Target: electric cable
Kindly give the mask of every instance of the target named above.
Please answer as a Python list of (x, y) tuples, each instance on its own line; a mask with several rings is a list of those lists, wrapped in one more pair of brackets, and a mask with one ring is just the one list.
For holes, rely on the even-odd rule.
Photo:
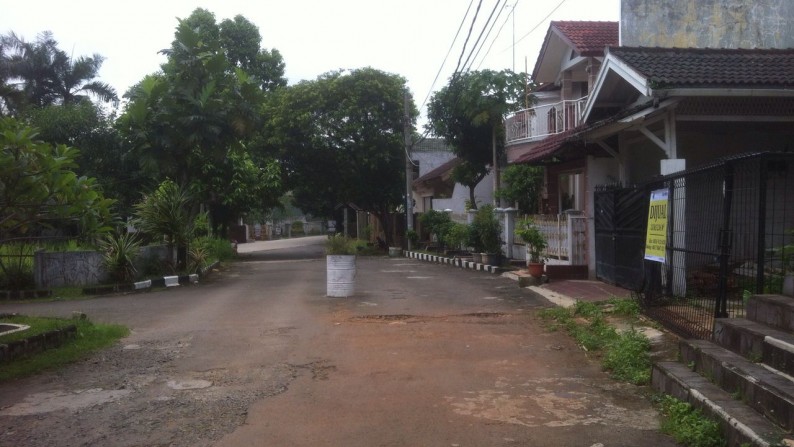
[(507, 0), (501, 0), (502, 5), (500, 8), (498, 0), (497, 5), (499, 8), (499, 11), (495, 18), (490, 22), (490, 26), (488, 30), (483, 39), (482, 44), (478, 47), (471, 60), (471, 64), (465, 68), (465, 71), (470, 71), (489, 38), (494, 28), (497, 23), (499, 18), (502, 14), (504, 12)]
[(494, 8), (489, 16), (478, 37), (470, 51), (463, 65), (464, 69), (468, 65), (469, 61), (474, 53), (477, 46), (482, 38), (485, 31), (491, 21), (492, 18), (502, 0), (497, 0), (496, 4), (495, 4)]
[(520, 0), (516, 0), (510, 13), (505, 19), (491, 43), (488, 49), (478, 65), (476, 70), (479, 70), (480, 66), (483, 64), (497, 40), (505, 26), (507, 22), (510, 18), (510, 16), (515, 14), (515, 8), (518, 4)]

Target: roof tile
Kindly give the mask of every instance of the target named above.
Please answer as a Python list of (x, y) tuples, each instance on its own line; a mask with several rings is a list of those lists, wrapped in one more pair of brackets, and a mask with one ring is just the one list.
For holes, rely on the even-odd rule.
[(609, 53), (625, 62), (646, 77), (655, 88), (692, 87), (738, 87), (785, 88), (794, 87), (794, 49), (716, 49), (670, 48), (614, 47), (609, 49)]
[(614, 46), (619, 44), (619, 23), (608, 21), (552, 21), (550, 26), (560, 32), (570, 43), (577, 52), (583, 56), (601, 56), (607, 46)]

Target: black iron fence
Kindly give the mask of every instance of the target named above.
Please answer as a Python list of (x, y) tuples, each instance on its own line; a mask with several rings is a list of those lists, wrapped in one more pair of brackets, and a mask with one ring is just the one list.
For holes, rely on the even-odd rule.
[(647, 314), (682, 336), (708, 339), (712, 334), (714, 317), (740, 317), (744, 315), (745, 300), (753, 294), (781, 294), (785, 275), (794, 274), (794, 153), (758, 153), (727, 158), (705, 167), (674, 174), (630, 190), (645, 195), (644, 213), (646, 221), (650, 194), (653, 190), (666, 190), (668, 195), (667, 220), (667, 242), (664, 262), (648, 261), (631, 252), (631, 259), (623, 259), (624, 263), (639, 262), (642, 267), (635, 294)]

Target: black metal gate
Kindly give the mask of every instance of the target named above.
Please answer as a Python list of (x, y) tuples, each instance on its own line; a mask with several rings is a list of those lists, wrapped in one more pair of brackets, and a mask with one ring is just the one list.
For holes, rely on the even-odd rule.
[(637, 290), (642, 286), (643, 272), (643, 256), (645, 232), (648, 211), (649, 199), (644, 189), (635, 187), (625, 188), (613, 186), (597, 187), (594, 196), (594, 215), (596, 275), (602, 281), (631, 290)]

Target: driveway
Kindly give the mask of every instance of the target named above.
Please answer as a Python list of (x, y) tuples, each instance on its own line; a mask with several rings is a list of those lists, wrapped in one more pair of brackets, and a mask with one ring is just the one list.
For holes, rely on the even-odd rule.
[(94, 321), (126, 324), (133, 333), (119, 344), (84, 361), (55, 372), (0, 385), (0, 445), (49, 446), (97, 445), (130, 446), (585, 446), (676, 445), (658, 431), (658, 416), (645, 396), (649, 389), (614, 382), (563, 333), (546, 331), (535, 313), (550, 303), (501, 276), (398, 258), (375, 257), (358, 259), (357, 295), (351, 298), (325, 298), (325, 268), (320, 237), (295, 240), (240, 245), (240, 261), (230, 264), (197, 286), (71, 302), (0, 304), (0, 312), (68, 316), (73, 311), (85, 312)]

